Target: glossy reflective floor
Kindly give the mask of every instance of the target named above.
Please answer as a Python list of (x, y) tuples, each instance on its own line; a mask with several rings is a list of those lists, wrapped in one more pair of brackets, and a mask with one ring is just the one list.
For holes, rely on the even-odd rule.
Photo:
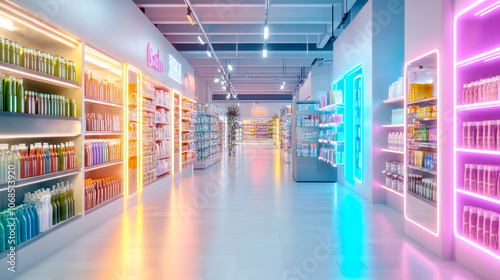
[(273, 280), (392, 279), (463, 279), (471, 280), (479, 278), (456, 262), (449, 260), (441, 260), (403, 234), (403, 214), (385, 205), (374, 205), (343, 186), (332, 184), (299, 184), (293, 181), (288, 166), (280, 161), (278, 151), (270, 146), (239, 145), (238, 155), (203, 171), (194, 171), (194, 176), (185, 177), (171, 187), (164, 188), (142, 203), (113, 218), (20, 275), (19, 279), (103, 279), (124, 280), (128, 279), (211, 280)]

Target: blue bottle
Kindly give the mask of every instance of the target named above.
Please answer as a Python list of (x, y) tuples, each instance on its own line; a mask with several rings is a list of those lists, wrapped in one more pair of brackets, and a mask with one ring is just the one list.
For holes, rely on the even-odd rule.
[(10, 233), (10, 229), (8, 227), (8, 223), (7, 223), (5, 211), (1, 213), (0, 214), (0, 221), (3, 225), (4, 228), (5, 242), (4, 244), (5, 248), (9, 248), (10, 247), (8, 243), (8, 238)]
[(40, 232), (40, 221), (39, 219), (37, 205), (34, 203), (32, 203), (30, 208), (33, 216), (34, 224), (34, 234), (35, 236), (39, 234)]
[(27, 239), (33, 238), (35, 235), (35, 223), (34, 219), (33, 214), (29, 208), (30, 206), (29, 204), (25, 204), (23, 207), (25, 213), (27, 218), (29, 219), (28, 227), (29, 231), (29, 238)]
[(32, 227), (31, 218), (27, 212), (25, 208), (25, 205), (21, 206), (20, 205), (21, 216), (22, 214), (26, 221), (26, 240), (30, 239), (32, 236)]
[(16, 211), (16, 215), (18, 220), (19, 220), (20, 230), (20, 238), (19, 243), (25, 242), (27, 239), (27, 221), (25, 217), (22, 212), (22, 208), (21, 210), (18, 206), (15, 211)]

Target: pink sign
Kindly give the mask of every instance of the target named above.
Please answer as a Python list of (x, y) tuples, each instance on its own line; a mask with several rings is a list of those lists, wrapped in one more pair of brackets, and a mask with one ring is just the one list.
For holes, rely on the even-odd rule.
[(148, 66), (152, 68), (161, 73), (163, 73), (163, 63), (160, 59), (159, 49), (156, 54), (155, 54), (151, 45), (151, 43), (148, 43), (147, 48), (147, 60)]

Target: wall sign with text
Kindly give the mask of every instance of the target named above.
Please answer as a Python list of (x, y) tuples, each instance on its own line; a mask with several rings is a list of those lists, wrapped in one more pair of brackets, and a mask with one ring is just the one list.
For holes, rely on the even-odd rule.
[(160, 55), (159, 50), (155, 54), (151, 43), (148, 43), (147, 48), (147, 61), (148, 67), (149, 67), (159, 72), (159, 73), (163, 73), (163, 63), (160, 59)]
[(267, 109), (262, 107), (253, 107), (252, 110), (252, 115), (259, 116), (263, 116), (267, 115)]
[(168, 72), (169, 77), (181, 84), (182, 84), (182, 65), (171, 55), (169, 55), (169, 74)]

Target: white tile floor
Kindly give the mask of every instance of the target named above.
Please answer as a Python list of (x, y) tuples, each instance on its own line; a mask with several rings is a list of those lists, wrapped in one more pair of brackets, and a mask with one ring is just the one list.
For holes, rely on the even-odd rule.
[(404, 235), (402, 214), (385, 205), (374, 205), (343, 186), (332, 184), (300, 184), (293, 182), (288, 166), (280, 161), (278, 151), (269, 146), (246, 146), (239, 146), (238, 156), (222, 162), (204, 171), (195, 171), (193, 176), (183, 178), (171, 188), (165, 188), (146, 201), (103, 224), (20, 275), (17, 279), (105, 279), (124, 280), (128, 279), (211, 280), (268, 280), (397, 279), (480, 279), (475, 275), (454, 261), (440, 259)]

